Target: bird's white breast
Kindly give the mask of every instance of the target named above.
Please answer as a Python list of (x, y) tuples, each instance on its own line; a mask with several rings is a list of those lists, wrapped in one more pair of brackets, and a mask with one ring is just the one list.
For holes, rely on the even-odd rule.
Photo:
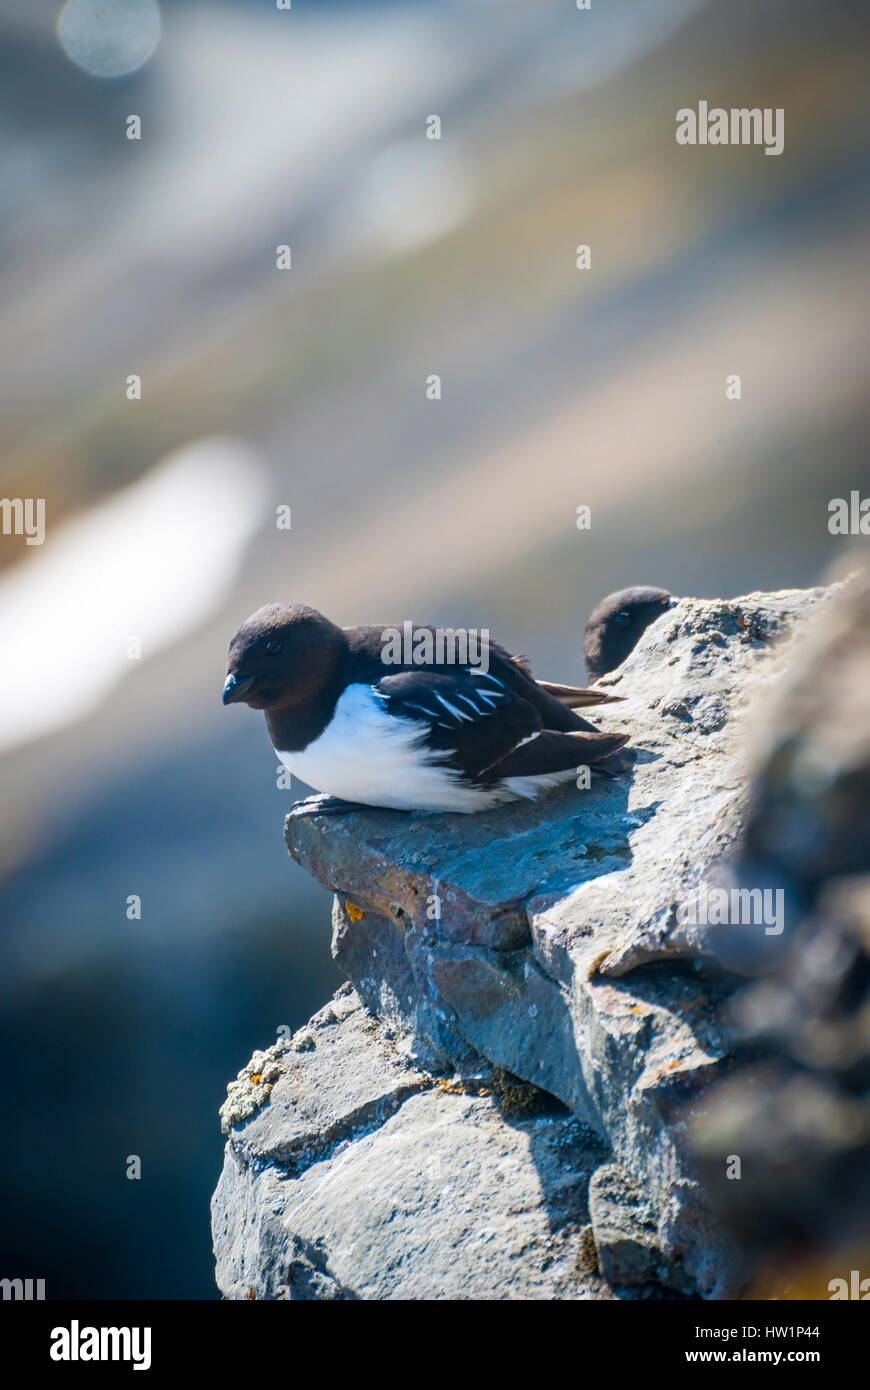
[(388, 715), (382, 700), (368, 684), (349, 685), (338, 700), (331, 722), (319, 737), (301, 751), (278, 752), (278, 756), (291, 773), (318, 790), (345, 800), (403, 810), (474, 811), (483, 809), (504, 798), (496, 791), (464, 786), (459, 773), (442, 765), (443, 756), (423, 746), (427, 726), (414, 720)]

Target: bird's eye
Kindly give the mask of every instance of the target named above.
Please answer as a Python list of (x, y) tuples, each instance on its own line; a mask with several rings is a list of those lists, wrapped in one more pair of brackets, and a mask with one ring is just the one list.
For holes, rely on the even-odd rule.
[(265, 650), (270, 653), (275, 653), (281, 650), (281, 643), (277, 639), (273, 638), (267, 641), (265, 645)]
[(615, 622), (620, 625), (624, 625), (629, 619), (629, 613), (623, 609), (615, 616)]

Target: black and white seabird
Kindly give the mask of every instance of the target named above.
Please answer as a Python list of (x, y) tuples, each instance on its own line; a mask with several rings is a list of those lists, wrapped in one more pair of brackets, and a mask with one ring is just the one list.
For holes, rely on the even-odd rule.
[(583, 651), (590, 679), (596, 681), (622, 664), (630, 654), (648, 627), (678, 602), (667, 590), (650, 586), (635, 586), (610, 593), (597, 604), (587, 621), (584, 638)]
[(616, 697), (592, 690), (535, 680), (525, 659), (489, 642), (487, 664), (385, 664), (383, 626), (340, 628), (309, 606), (272, 604), (257, 610), (240, 628), (230, 642), (223, 704), (242, 702), (265, 712), (268, 731), (281, 763), (308, 785), (344, 802), (404, 810), (474, 812), (520, 797), (530, 798), (576, 775), (577, 766), (599, 764), (628, 741), (628, 735), (600, 733), (573, 712), (578, 708), (612, 702)]

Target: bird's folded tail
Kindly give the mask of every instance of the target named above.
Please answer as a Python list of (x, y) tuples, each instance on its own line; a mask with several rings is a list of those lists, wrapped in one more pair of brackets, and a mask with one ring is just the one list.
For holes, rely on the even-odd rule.
[(489, 781), (518, 776), (531, 776), (562, 771), (581, 765), (594, 765), (623, 747), (629, 740), (630, 735), (580, 731), (574, 732), (561, 732), (545, 730), (515, 748), (480, 774), (483, 780)]
[(556, 698), (564, 705), (571, 709), (617, 702), (621, 702), (624, 697), (609, 694), (598, 690), (538, 680), (536, 684), (548, 694)]

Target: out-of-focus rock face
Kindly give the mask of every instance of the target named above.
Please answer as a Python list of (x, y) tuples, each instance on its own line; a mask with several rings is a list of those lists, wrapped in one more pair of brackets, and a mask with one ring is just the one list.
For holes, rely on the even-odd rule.
[(859, 572), (812, 626), (776, 697), (767, 704), (754, 739), (752, 808), (747, 831), (746, 854), (777, 868), (812, 903), (819, 889), (835, 876), (866, 872), (870, 866), (870, 569)]
[(831, 594), (818, 588), (720, 601), (683, 600), (650, 628), (625, 664), (599, 684), (626, 699), (596, 717), (601, 728), (631, 730), (636, 762), (630, 774), (475, 816), (361, 812), (335, 817), (290, 813), (285, 834), (292, 856), (335, 893), (333, 953), (355, 990), (338, 996), (299, 1036), (256, 1056), (231, 1088), (224, 1111), (228, 1155), (213, 1207), (219, 1286), (228, 1296), (378, 1298), (589, 1298), (635, 1290), (635, 1296), (728, 1296), (738, 1287), (739, 1269), (686, 1149), (682, 1108), (730, 1065), (722, 1012), (739, 982), (712, 958), (710, 927), (684, 924), (678, 908), (741, 840), (746, 818), (745, 729), (749, 712), (783, 678), (795, 636)]
[[(733, 1001), (733, 1017), (737, 1060), (748, 1059), (731, 1078), (716, 1085), (692, 1127), (706, 1186), (726, 1216), (748, 1266), (755, 1266), (758, 1290), (777, 1294), (790, 1283), (796, 1297), (827, 1297), (828, 1277), (847, 1277), (855, 1262), (870, 1276), (870, 964), (870, 573), (859, 573), (819, 615), (796, 652), (787, 675), (766, 708), (756, 733), (747, 834), (738, 859), (738, 872), (781, 883), (792, 915), (779, 957)], [(720, 1153), (731, 1152), (741, 1161), (740, 1181), (721, 1181)]]

